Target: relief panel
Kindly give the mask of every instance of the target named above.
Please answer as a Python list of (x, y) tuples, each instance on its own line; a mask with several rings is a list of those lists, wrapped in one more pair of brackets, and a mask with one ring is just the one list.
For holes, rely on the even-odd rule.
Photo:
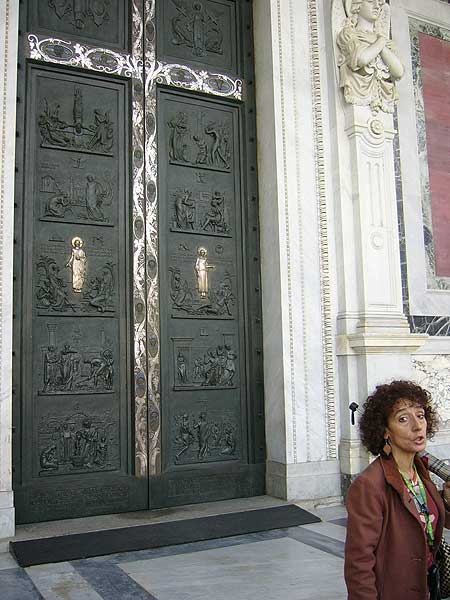
[(127, 2), (120, 0), (35, 0), (31, 1), (29, 31), (47, 31), (60, 36), (68, 35), (72, 37), (80, 38), (93, 45), (103, 45), (125, 49), (128, 44), (128, 17)]
[(119, 440), (119, 425), (117, 416), (110, 409), (104, 410), (82, 410), (78, 404), (71, 407), (66, 407), (63, 412), (55, 408), (41, 415), (37, 425), (39, 460), (39, 476), (57, 475), (117, 470), (120, 465)]
[(113, 226), (117, 221), (117, 176), (110, 160), (97, 157), (75, 155), (71, 153), (52, 151), (41, 151), (41, 160), (36, 171), (36, 180), (35, 184), (37, 209), (41, 221), (46, 221), (66, 223), (86, 223), (101, 226)]
[(175, 110), (168, 113), (167, 127), (168, 145), (168, 158), (170, 163), (205, 169), (210, 169), (229, 172), (232, 168), (233, 158), (232, 119), (230, 114), (224, 111), (206, 110), (186, 106), (181, 110)]
[(234, 319), (236, 312), (236, 280), (233, 248), (228, 239), (221, 242), (213, 241), (209, 238), (204, 245), (193, 244), (191, 240), (187, 240), (174, 247), (170, 257), (169, 265), (170, 279), (170, 298), (173, 318)]
[(113, 90), (90, 85), (76, 84), (58, 79), (47, 77), (40, 77), (38, 84), (38, 102), (37, 127), (39, 131), (40, 148), (54, 148), (99, 155), (112, 156), (115, 151), (116, 146), (118, 114), (117, 96)]
[(235, 459), (240, 456), (240, 418), (233, 410), (227, 409), (220, 410), (208, 409), (203, 410), (190, 410), (174, 414), (172, 419), (171, 438), (172, 457), (174, 464), (190, 464)]
[[(174, 390), (181, 390), (201, 388), (206, 389), (229, 389), (238, 387), (238, 357), (235, 333), (222, 333), (222, 340), (217, 344), (208, 338), (208, 344), (193, 338), (173, 338)], [(207, 329), (200, 329), (200, 335), (207, 336)], [(213, 338), (218, 339), (217, 333)]]
[(74, 318), (66, 319), (53, 321), (39, 319), (35, 324), (33, 357), (34, 355), (33, 386), (39, 396), (57, 395), (58, 396), (86, 394), (112, 394), (119, 389), (119, 342), (116, 322), (104, 319), (88, 321)]
[[(81, 228), (60, 228), (52, 233), (55, 228), (45, 223), (46, 227), (40, 226), (39, 238), (35, 244), (34, 279), (34, 306), (38, 315), (63, 314), (90, 316), (111, 316), (117, 312), (118, 292), (117, 248), (114, 237), (104, 235), (100, 230)], [(76, 235), (75, 231), (81, 233), (82, 237)]]
[(159, 20), (163, 33), (160, 40), (160, 55), (169, 62), (196, 63), (209, 69), (214, 68), (227, 71), (237, 71), (236, 3), (232, 0), (165, 0), (159, 3)]

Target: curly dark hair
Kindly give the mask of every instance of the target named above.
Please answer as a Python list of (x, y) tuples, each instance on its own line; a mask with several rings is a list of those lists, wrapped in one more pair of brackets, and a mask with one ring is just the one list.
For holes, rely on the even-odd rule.
[(387, 384), (378, 385), (375, 390), (367, 399), (363, 407), (363, 411), (359, 423), (361, 438), (362, 443), (368, 451), (375, 455), (383, 454), (384, 434), (388, 418), (396, 402), (401, 399), (407, 399), (424, 410), (427, 423), (427, 438), (432, 438), (438, 427), (439, 419), (437, 414), (431, 403), (431, 396), (429, 392), (411, 381), (397, 380)]

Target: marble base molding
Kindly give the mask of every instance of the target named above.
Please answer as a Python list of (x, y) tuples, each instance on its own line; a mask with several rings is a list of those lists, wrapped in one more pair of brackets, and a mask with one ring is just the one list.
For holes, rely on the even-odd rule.
[(273, 461), (268, 461), (266, 475), (266, 494), (288, 500), (315, 500), (330, 497), (339, 497), (341, 493), (341, 476), (338, 459), (328, 461), (318, 461), (306, 463), (284, 464)]

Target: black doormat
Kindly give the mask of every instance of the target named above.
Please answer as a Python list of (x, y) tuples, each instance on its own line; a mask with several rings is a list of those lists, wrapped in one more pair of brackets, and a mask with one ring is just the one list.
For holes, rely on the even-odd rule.
[(39, 564), (73, 560), (103, 555), (148, 549), (258, 532), (267, 530), (284, 528), (320, 522), (318, 517), (294, 505), (284, 505), (282, 506), (182, 520), (96, 531), (85, 533), (10, 542), (10, 551), (22, 568)]

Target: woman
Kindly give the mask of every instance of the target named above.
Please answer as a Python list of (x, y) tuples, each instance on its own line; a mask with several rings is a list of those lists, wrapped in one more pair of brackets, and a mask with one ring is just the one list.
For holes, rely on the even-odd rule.
[(361, 442), (371, 453), (379, 456), (357, 478), (349, 488), (347, 499), (348, 521), (345, 551), (345, 578), (350, 600), (435, 600), (430, 574), (441, 539), (444, 525), (450, 527), (450, 484), (446, 484), (441, 496), (430, 479), (425, 462), (417, 454), (425, 449), (426, 439), (435, 433), (437, 426), (437, 416), (431, 404), (430, 394), (419, 386), (409, 381), (394, 381), (389, 384), (378, 386), (373, 394), (366, 401), (360, 421)]

